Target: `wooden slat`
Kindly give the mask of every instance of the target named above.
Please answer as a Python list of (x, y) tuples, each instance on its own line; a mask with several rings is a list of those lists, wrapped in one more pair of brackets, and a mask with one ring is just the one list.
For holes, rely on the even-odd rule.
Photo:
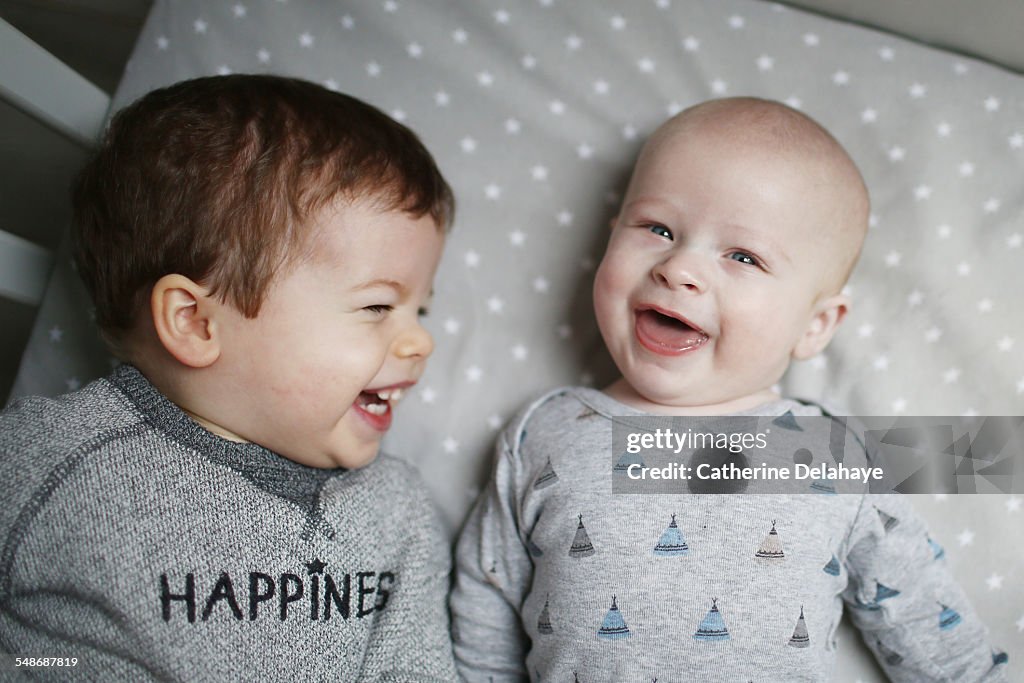
[(0, 97), (78, 143), (88, 147), (93, 147), (101, 131), (110, 103), (108, 95), (0, 18)]
[(0, 229), (0, 296), (36, 307), (41, 302), (53, 262), (53, 256), (49, 251), (29, 241)]

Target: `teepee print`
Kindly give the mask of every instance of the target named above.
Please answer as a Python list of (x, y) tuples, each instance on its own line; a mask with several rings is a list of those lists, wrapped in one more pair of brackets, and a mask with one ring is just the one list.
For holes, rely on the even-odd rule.
[(961, 623), (961, 616), (954, 610), (948, 606), (941, 603), (939, 603), (942, 610), (939, 616), (939, 630), (949, 630)]
[(598, 637), (606, 639), (621, 639), (630, 637), (631, 634), (617, 606), (616, 596), (612, 595), (612, 604), (605, 617), (600, 628), (597, 632)]
[(945, 552), (941, 545), (940, 545), (928, 536), (927, 539), (928, 544), (933, 554), (933, 559), (937, 560), (944, 557)]
[(569, 550), (569, 557), (580, 558), (589, 557), (595, 554), (595, 549), (590, 540), (585, 527), (582, 521), (582, 514), (580, 514), (578, 524), (572, 544)]
[(888, 532), (900, 523), (898, 519), (887, 514), (876, 507), (876, 511), (885, 531)]
[(540, 634), (549, 635), (553, 633), (553, 628), (551, 622), (549, 608), (549, 599), (546, 598), (545, 604), (538, 618), (537, 630)]
[(835, 554), (832, 554), (831, 558), (827, 564), (823, 568), (824, 572), (833, 576), (839, 576), (841, 571), (839, 562)]
[(805, 620), (803, 606), (801, 606), (800, 616), (797, 621), (795, 629), (788, 645), (797, 648), (808, 648), (810, 644), (809, 636)]
[(712, 607), (701, 622), (693, 637), (699, 641), (718, 641), (729, 640), (730, 636), (723, 617), (717, 607), (717, 598), (712, 598), (713, 602)]
[(642, 468), (646, 466), (642, 458), (637, 454), (624, 453), (613, 467), (613, 472), (619, 474), (628, 474), (629, 467), (632, 465), (637, 465)]
[(790, 431), (804, 431), (798, 424), (792, 411), (787, 411), (787, 412), (773, 420), (773, 424)]
[(898, 666), (903, 662), (903, 657), (898, 653), (886, 647), (880, 640), (876, 638), (876, 647), (880, 655), (885, 663), (891, 666)]
[(782, 547), (781, 541), (775, 527), (776, 523), (773, 519), (771, 529), (761, 545), (755, 553), (755, 557), (763, 559), (784, 559), (785, 556)]
[(673, 557), (684, 556), (688, 554), (688, 547), (683, 536), (676, 523), (676, 515), (672, 513), (670, 524), (663, 533), (653, 551), (654, 555), (662, 557)]
[(876, 590), (874, 599), (869, 602), (862, 602), (858, 596), (855, 605), (858, 608), (870, 611), (876, 611), (881, 609), (879, 602), (899, 595), (901, 591), (890, 587), (876, 581)]
[(824, 479), (818, 478), (809, 487), (812, 492), (827, 495), (837, 495), (836, 489), (831, 483)]
[(558, 481), (558, 477), (551, 463), (550, 457), (549, 457), (545, 466), (539, 474), (533, 484), (534, 489), (542, 489), (552, 485)]

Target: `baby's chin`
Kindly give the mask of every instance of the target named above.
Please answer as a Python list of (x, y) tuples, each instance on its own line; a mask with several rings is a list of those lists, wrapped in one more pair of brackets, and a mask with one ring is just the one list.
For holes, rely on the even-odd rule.
[(717, 415), (748, 410), (779, 398), (777, 393), (768, 387), (751, 393), (725, 392), (718, 394), (713, 392), (697, 390), (684, 392), (677, 387), (661, 387), (651, 384), (630, 383), (624, 376), (605, 390), (609, 395), (626, 404), (648, 413), (672, 415)]

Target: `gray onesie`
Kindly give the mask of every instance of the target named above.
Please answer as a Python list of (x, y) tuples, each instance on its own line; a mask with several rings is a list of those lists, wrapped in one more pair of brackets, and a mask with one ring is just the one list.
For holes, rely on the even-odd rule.
[[(613, 495), (612, 419), (641, 414), (598, 391), (567, 387), (548, 394), (525, 409), (500, 436), (494, 476), (473, 511), (458, 543), (456, 585), (451, 599), (456, 657), (461, 674), (472, 683), (533, 680), (566, 682), (825, 681), (832, 678), (836, 647), (835, 633), (845, 604), (872, 651), (894, 681), (1004, 681), (1005, 655), (989, 648), (987, 633), (948, 570), (942, 552), (903, 496), (860, 493), (836, 495)], [(819, 409), (784, 400), (758, 408), (757, 415), (822, 415)]]

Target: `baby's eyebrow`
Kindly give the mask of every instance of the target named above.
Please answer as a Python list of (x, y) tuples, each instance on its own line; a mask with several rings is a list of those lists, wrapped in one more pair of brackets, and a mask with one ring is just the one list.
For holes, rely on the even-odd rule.
[(378, 278), (360, 284), (354, 287), (352, 291), (361, 291), (377, 287), (386, 287), (395, 290), (400, 296), (404, 296), (407, 292), (407, 288), (401, 283), (397, 281), (385, 278)]

